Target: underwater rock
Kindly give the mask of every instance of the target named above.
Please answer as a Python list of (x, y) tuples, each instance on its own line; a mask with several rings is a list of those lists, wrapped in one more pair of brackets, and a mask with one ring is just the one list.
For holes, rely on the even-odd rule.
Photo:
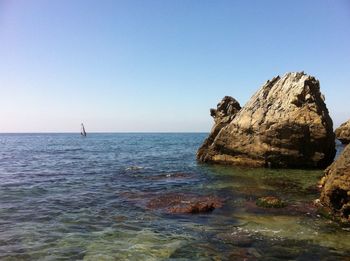
[(240, 103), (233, 98), (229, 96), (225, 96), (222, 101), (217, 104), (217, 109), (210, 109), (210, 114), (214, 119), (214, 124), (208, 137), (198, 151), (197, 156), (200, 160), (205, 161), (205, 158), (201, 159), (201, 158), (205, 156), (207, 151), (210, 146), (214, 141), (220, 130), (232, 121), (241, 108)]
[(269, 177), (271, 178), (266, 178), (262, 179), (262, 181), (263, 183), (272, 187), (280, 191), (289, 192), (296, 192), (299, 194), (302, 190), (302, 188), (301, 183), (295, 180), (287, 178), (273, 178)]
[(172, 213), (193, 213), (191, 214), (200, 213), (205, 213), (213, 211), (215, 209), (215, 205), (216, 203), (210, 200), (209, 201), (198, 201), (186, 203), (184, 204), (182, 203), (178, 205), (172, 206), (174, 207), (169, 208), (169, 212)]
[(313, 202), (288, 202), (288, 205), (286, 202), (282, 201), (282, 203), (283, 207), (269, 207), (259, 206), (258, 207), (257, 202), (256, 200), (254, 201), (248, 201), (244, 202), (244, 207), (246, 212), (249, 213), (253, 214), (257, 216), (266, 215), (279, 216), (277, 215), (298, 216), (306, 216), (310, 217), (310, 216), (315, 218), (318, 214), (318, 209)]
[(225, 243), (230, 244), (237, 246), (244, 247), (250, 247), (254, 242), (254, 238), (252, 234), (251, 234), (239, 227), (232, 229), (232, 231), (218, 233), (216, 236), (217, 239)]
[(342, 142), (343, 144), (347, 144), (350, 143), (350, 120), (348, 120), (348, 121), (340, 125), (335, 131), (336, 138)]
[(276, 197), (270, 196), (266, 196), (268, 197), (262, 197), (257, 199), (256, 204), (257, 206), (265, 208), (282, 208), (286, 206), (287, 204), (280, 199)]
[(224, 201), (218, 197), (214, 196), (203, 196), (191, 194), (175, 193), (169, 193), (167, 194), (160, 195), (153, 198), (147, 203), (147, 208), (164, 210), (168, 213), (185, 214), (207, 213), (213, 211), (214, 209), (222, 207)]
[(330, 166), (326, 169), (324, 178), (322, 178), (322, 190), (320, 199), (321, 203), (331, 210), (332, 214), (336, 217), (339, 216), (342, 221), (350, 223), (350, 145), (347, 145), (343, 152), (335, 162)]
[[(254, 261), (258, 260), (258, 257), (254, 256), (254, 254), (256, 255), (255, 251), (254, 253), (251, 249), (241, 248), (237, 248), (233, 250), (232, 251), (229, 255), (228, 259), (226, 260), (239, 260), (250, 261)], [(252, 251), (253, 253), (253, 254), (251, 253)]]
[(335, 154), (335, 136), (333, 132), (333, 124), (324, 101), (324, 97), (320, 91), (319, 81), (313, 77), (301, 72), (299, 73), (287, 73), (282, 78), (278, 76), (266, 82), (241, 110), (237, 111), (230, 121), (220, 128), (215, 124), (211, 134), (197, 152), (197, 160), (204, 162), (249, 166), (254, 167), (299, 167), (322, 168), (326, 167), (333, 161)]

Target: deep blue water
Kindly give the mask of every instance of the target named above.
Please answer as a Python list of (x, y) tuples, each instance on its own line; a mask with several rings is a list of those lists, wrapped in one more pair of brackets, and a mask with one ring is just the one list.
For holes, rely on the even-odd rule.
[[(300, 208), (319, 196), (312, 188), (322, 175), (322, 171), (245, 169), (222, 166), (196, 164), (195, 152), (208, 134), (156, 134), (89, 134), (85, 139), (76, 134), (0, 134), (0, 260), (245, 260), (335, 260), (347, 257), (350, 252), (350, 236), (349, 231), (315, 213), (309, 213), (301, 211), (291, 214), (286, 211), (272, 211), (257, 208), (254, 203), (257, 197), (271, 195), (280, 197), (291, 205)], [(224, 200), (224, 206), (208, 214), (195, 215), (191, 214), (175, 215), (147, 207), (147, 202), (167, 193), (189, 193), (218, 196)]]

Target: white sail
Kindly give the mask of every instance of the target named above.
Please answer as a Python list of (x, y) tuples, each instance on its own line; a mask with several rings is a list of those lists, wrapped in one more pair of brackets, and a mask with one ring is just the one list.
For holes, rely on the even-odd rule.
[(86, 133), (83, 123), (81, 123), (81, 134), (82, 136), (86, 136)]

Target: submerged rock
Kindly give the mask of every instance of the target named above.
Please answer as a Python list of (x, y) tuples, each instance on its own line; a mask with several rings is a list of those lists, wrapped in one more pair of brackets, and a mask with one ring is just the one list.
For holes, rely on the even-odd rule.
[(155, 209), (164, 210), (168, 213), (186, 214), (207, 213), (213, 211), (214, 209), (222, 207), (223, 203), (223, 200), (215, 196), (203, 196), (191, 194), (173, 193), (167, 193), (169, 194), (164, 194), (153, 198), (148, 202), (147, 207), (151, 209)]
[(232, 121), (241, 108), (240, 103), (233, 98), (229, 96), (225, 96), (222, 101), (217, 104), (217, 109), (210, 109), (210, 114), (214, 119), (214, 125), (208, 137), (204, 142), (202, 146), (198, 149), (197, 157), (205, 162), (206, 153), (209, 147), (214, 141), (220, 130)]
[(325, 176), (322, 180), (322, 189), (320, 201), (324, 205), (331, 210), (332, 214), (340, 217), (342, 221), (349, 222), (350, 224), (350, 146), (348, 145), (344, 150), (337, 160), (330, 166), (325, 170)]
[(229, 122), (222, 125), (216, 123), (209, 137), (198, 151), (197, 159), (203, 162), (207, 162), (238, 165), (244, 165), (254, 167), (311, 167), (320, 168), (327, 167), (332, 161), (335, 155), (335, 136), (333, 132), (333, 124), (324, 101), (324, 97), (320, 91), (319, 81), (313, 77), (302, 73), (288, 73), (281, 78), (278, 76), (267, 82), (261, 88), (240, 111), (236, 111)]
[(254, 237), (254, 233), (250, 233), (242, 228), (240, 227), (235, 227), (229, 231), (223, 232), (218, 233), (215, 237), (219, 240), (225, 243), (231, 244), (236, 246), (245, 247), (251, 247), (256, 239)]
[(174, 214), (188, 214), (207, 213), (211, 212), (215, 209), (223, 207), (224, 200), (219, 197), (211, 195), (200, 195), (193, 193), (165, 193), (143, 192), (138, 191), (134, 192), (124, 192), (117, 195), (124, 200), (134, 204), (139, 207), (149, 210), (154, 210), (165, 213)]
[(335, 131), (336, 138), (340, 140), (343, 144), (347, 144), (350, 143), (350, 120), (348, 120), (348, 121), (340, 125)]
[(287, 204), (283, 201), (280, 199), (276, 197), (270, 196), (265, 196), (267, 197), (262, 197), (257, 199), (256, 204), (257, 206), (265, 208), (282, 208), (287, 206)]

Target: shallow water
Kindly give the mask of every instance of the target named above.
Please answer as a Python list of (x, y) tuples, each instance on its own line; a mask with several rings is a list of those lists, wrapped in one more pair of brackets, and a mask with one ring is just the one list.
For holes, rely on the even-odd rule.
[[(0, 260), (225, 260), (347, 260), (350, 255), (350, 231), (320, 216), (310, 203), (319, 196), (315, 185), (322, 175), (322, 171), (251, 169), (222, 166), (197, 164), (195, 160), (195, 152), (207, 134), (90, 134), (85, 139), (75, 134), (0, 134)], [(174, 215), (145, 207), (148, 200), (158, 195), (178, 192), (220, 196), (224, 201), (224, 206), (209, 214), (191, 215)], [(256, 207), (255, 201), (258, 197), (271, 195), (279, 197), (288, 203), (288, 207), (281, 209), (264, 209)]]

